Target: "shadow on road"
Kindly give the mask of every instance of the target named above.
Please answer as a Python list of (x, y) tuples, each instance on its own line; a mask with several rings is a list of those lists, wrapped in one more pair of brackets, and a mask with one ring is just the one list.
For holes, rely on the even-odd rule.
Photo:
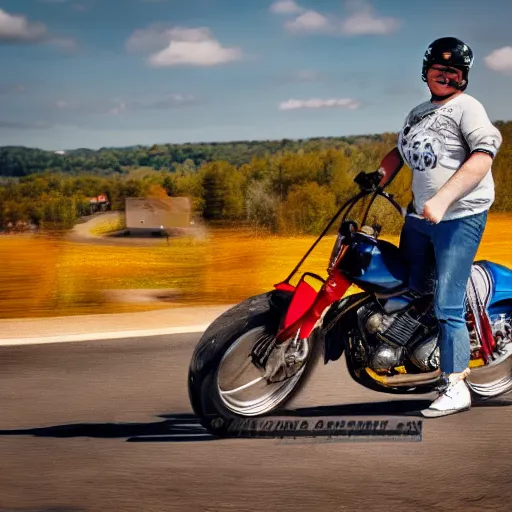
[[(61, 438), (89, 437), (94, 438), (126, 438), (126, 442), (181, 442), (212, 441), (218, 438), (208, 433), (193, 414), (176, 413), (159, 415), (164, 421), (145, 423), (93, 423), (71, 424), (37, 428), (23, 429), (0, 430), (0, 436), (27, 436)], [(275, 411), (272, 416), (304, 417), (331, 416), (377, 416), (420, 416), (419, 411), (430, 404), (430, 400), (393, 400), (395, 401), (372, 402), (329, 406), (309, 407), (291, 410)], [(496, 399), (476, 404), (472, 407), (493, 407), (512, 406), (512, 401)]]

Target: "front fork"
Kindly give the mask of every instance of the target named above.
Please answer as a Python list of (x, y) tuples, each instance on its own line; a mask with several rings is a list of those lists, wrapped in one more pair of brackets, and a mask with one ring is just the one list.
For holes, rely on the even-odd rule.
[[(280, 329), (276, 337), (276, 345), (278, 346), (291, 338), (301, 340), (309, 337), (315, 325), (326, 308), (343, 297), (352, 283), (335, 268), (331, 271), (329, 276), (322, 286), (318, 293), (304, 279), (308, 273), (304, 274), (295, 289), (286, 283), (281, 283), (275, 286), (276, 289), (287, 290), (293, 290), (294, 294)], [(313, 274), (308, 274), (320, 279)]]

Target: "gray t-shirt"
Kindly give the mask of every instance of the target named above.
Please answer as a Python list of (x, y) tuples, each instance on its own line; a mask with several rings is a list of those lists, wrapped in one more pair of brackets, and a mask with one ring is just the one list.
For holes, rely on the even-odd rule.
[[(462, 93), (443, 105), (433, 104), (429, 101), (420, 104), (409, 113), (401, 130), (398, 135), (398, 148), (405, 162), (412, 170), (412, 191), (414, 198), (414, 208), (417, 213), (422, 212), (424, 203), (436, 193), (462, 165), (473, 151), (479, 149), (496, 156), (502, 142), (502, 137), (499, 131), (490, 121), (484, 108), (480, 102), (468, 94)], [(479, 213), (489, 209), (495, 199), (494, 184), (491, 169), (479, 184), (449, 208), (442, 220), (449, 220)]]

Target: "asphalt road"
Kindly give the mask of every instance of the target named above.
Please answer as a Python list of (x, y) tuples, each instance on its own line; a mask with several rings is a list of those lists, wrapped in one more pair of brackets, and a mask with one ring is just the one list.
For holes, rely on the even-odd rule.
[[(510, 511), (512, 498), (512, 397), (507, 397), (458, 415), (424, 421), (422, 442), (281, 442), (275, 439), (214, 440), (202, 432), (190, 410), (186, 385), (188, 363), (198, 334), (137, 339), (0, 348), (0, 512), (165, 511), (350, 511), (482, 511)], [(427, 398), (405, 400), (364, 390), (348, 379), (343, 362), (319, 366), (307, 389), (290, 406), (300, 408), (300, 414), (347, 415), (365, 414), (372, 418), (415, 411), (429, 403)]]

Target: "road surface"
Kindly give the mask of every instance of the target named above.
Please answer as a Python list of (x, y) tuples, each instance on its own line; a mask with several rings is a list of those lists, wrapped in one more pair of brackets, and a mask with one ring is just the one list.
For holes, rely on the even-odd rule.
[[(462, 414), (423, 422), (423, 442), (398, 442), (282, 443), (275, 439), (248, 439), (214, 440), (204, 433), (191, 413), (186, 386), (188, 363), (199, 334), (0, 348), (0, 512), (200, 511), (316, 511), (329, 512), (352, 511), (510, 511), (512, 499), (512, 397), (506, 397)], [(305, 392), (290, 405), (301, 409), (301, 414), (344, 415), (368, 414), (371, 418), (416, 410), (428, 404), (427, 398), (403, 400), (364, 390), (348, 379), (342, 362), (319, 367)]]

